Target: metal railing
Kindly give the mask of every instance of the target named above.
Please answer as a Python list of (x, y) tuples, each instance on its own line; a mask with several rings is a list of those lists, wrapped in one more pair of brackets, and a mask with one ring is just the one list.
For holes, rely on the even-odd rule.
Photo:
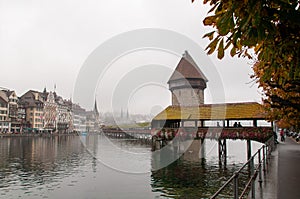
[[(267, 168), (267, 164), (269, 163), (271, 154), (275, 147), (274, 140), (273, 136), (253, 155), (248, 160), (240, 169), (233, 174), (217, 192), (210, 197), (212, 199), (217, 198), (222, 191), (229, 186), (233, 181), (233, 196), (230, 196), (236, 199), (238, 198), (241, 199), (247, 196), (247, 193), (249, 193), (249, 188), (251, 192), (250, 198), (255, 198), (255, 181), (258, 175), (258, 181), (261, 185), (262, 181), (262, 171), (265, 172)], [(249, 178), (244, 187), (239, 187), (239, 176), (240, 178), (242, 172), (246, 167), (247, 166), (249, 167), (250, 173)], [(257, 158), (257, 165), (255, 165), (255, 158)], [(239, 188), (244, 188), (241, 192)]]

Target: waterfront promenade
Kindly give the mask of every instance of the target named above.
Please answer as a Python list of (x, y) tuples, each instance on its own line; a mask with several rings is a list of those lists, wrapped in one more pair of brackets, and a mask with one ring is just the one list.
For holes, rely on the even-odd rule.
[(280, 142), (277, 147), (273, 152), (270, 160), (269, 169), (262, 185), (262, 188), (260, 188), (258, 183), (256, 183), (256, 198), (267, 199), (300, 199), (300, 144), (294, 141), (294, 139), (287, 137), (285, 142)]

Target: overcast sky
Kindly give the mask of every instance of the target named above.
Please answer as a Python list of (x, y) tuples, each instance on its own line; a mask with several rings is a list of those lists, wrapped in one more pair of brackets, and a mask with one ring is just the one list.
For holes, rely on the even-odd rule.
[[(171, 30), (184, 35), (191, 39), (204, 49), (209, 41), (201, 38), (209, 29), (203, 26), (202, 22), (207, 13), (208, 7), (203, 5), (201, 0), (192, 4), (190, 0), (84, 0), (0, 0), (0, 64), (1, 70), (0, 87), (5, 87), (16, 91), (18, 95), (23, 95), (29, 88), (42, 91), (45, 86), (49, 90), (53, 90), (56, 84), (56, 92), (65, 98), (73, 97), (74, 87), (79, 71), (92, 52), (101, 44), (111, 38), (125, 32), (143, 28), (157, 28)], [(134, 52), (113, 63), (107, 76), (100, 78), (95, 93), (99, 108), (102, 112), (111, 110), (111, 103), (115, 110), (128, 108), (131, 113), (146, 113), (155, 112), (171, 103), (170, 94), (167, 88), (167, 80), (181, 57), (163, 52), (146, 52)], [(252, 72), (249, 60), (227, 57), (219, 61), (214, 54), (208, 58), (213, 62), (220, 77), (215, 81), (222, 81), (226, 102), (254, 101), (259, 102), (261, 97), (256, 85), (252, 84), (249, 76)], [(133, 88), (124, 103), (112, 102), (113, 101), (106, 92), (115, 89), (108, 87), (117, 84), (136, 73), (127, 74), (133, 70), (138, 71), (142, 65), (148, 65), (154, 69), (160, 66), (165, 77), (165, 85), (144, 84), (137, 88)], [(206, 103), (215, 103), (223, 101), (214, 101), (210, 96), (210, 86), (214, 81), (214, 75), (207, 76), (209, 81), (205, 96)], [(92, 99), (80, 100), (83, 107), (89, 109), (93, 107)], [(196, 62), (205, 73), (207, 69), (200, 62)], [(122, 99), (122, 95), (112, 94)], [(156, 64), (153, 65), (153, 59), (156, 59)], [(128, 65), (137, 66), (131, 69)], [(144, 61), (151, 58), (152, 62)]]

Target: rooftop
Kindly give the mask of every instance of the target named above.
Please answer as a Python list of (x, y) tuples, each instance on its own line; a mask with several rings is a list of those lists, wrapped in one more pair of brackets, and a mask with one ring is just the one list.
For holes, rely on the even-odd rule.
[(243, 120), (252, 119), (265, 119), (265, 112), (261, 104), (254, 102), (245, 102), (243, 103), (235, 103), (213, 104), (205, 104), (197, 106), (189, 106), (185, 107), (177, 106), (170, 106), (156, 116), (153, 120), (211, 120), (222, 120), (226, 119), (233, 120), (238, 120), (245, 119)]
[(189, 51), (185, 51), (175, 70), (171, 76), (168, 82), (176, 80), (185, 78), (186, 79), (202, 79), (206, 82), (208, 81), (207, 79), (188, 52)]

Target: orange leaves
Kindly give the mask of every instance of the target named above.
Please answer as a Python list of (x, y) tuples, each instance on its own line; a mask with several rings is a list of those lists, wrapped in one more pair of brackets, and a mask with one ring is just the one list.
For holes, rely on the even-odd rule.
[[(226, 50), (230, 47), (230, 55), (233, 56), (246, 57), (253, 60), (253, 55), (249, 52), (254, 52), (256, 56), (257, 61), (253, 67), (254, 74), (251, 77), (255, 79), (264, 92), (266, 104), (270, 113), (270, 119), (279, 120), (292, 121), (288, 123), (300, 129), (300, 39), (299, 35), (300, 31), (300, 11), (288, 6), (285, 1), (278, 1), (268, 2), (261, 0), (228, 1), (214, 0), (203, 0), (211, 5), (210, 14), (203, 21), (204, 25), (214, 27), (216, 30), (203, 35), (211, 41), (206, 49), (208, 54), (211, 54), (217, 50), (217, 58), (222, 59)], [(252, 48), (254, 51), (248, 51)]]
[(216, 24), (217, 18), (216, 16), (210, 16), (206, 17), (203, 21), (203, 24), (207, 26), (214, 26)]
[(204, 35), (203, 38), (208, 37), (210, 41), (211, 40), (212, 40), (214, 36), (214, 33), (217, 31), (213, 31), (211, 32), (210, 32)]
[(215, 50), (219, 41), (220, 38), (218, 37), (216, 38), (209, 44), (205, 50), (209, 49), (208, 54), (212, 54)]
[(218, 58), (221, 59), (224, 57), (224, 49), (223, 42), (223, 38), (222, 38), (219, 43), (218, 50)]

